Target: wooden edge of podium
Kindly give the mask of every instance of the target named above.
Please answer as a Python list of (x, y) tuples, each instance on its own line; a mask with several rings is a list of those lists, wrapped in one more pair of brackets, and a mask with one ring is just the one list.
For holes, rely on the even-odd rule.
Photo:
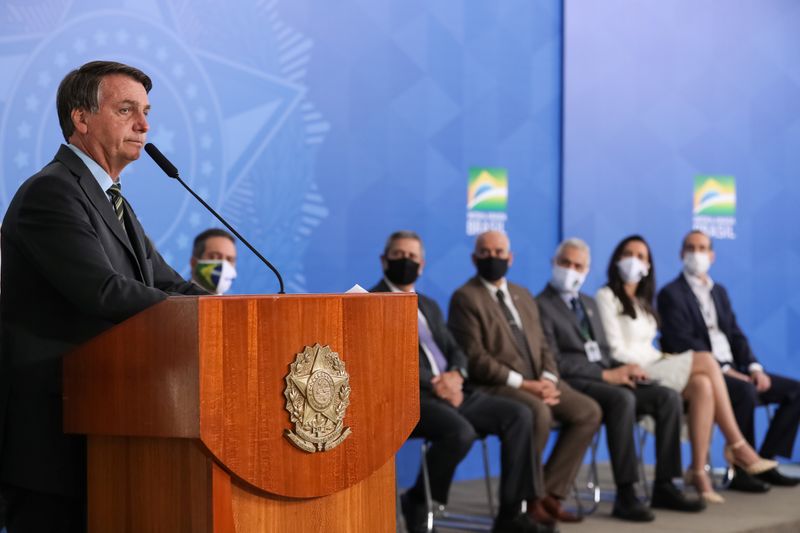
[(357, 484), (327, 496), (304, 499), (292, 499), (266, 494), (235, 478), (218, 465), (199, 441), (192, 439), (88, 436), (88, 533), (122, 532), (253, 533), (267, 531), (345, 533), (356, 531), (395, 532), (395, 465), (393, 457), (371, 475)]

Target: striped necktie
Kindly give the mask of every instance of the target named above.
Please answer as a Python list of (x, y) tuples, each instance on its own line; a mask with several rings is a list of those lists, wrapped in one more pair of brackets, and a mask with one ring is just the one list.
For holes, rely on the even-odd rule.
[(110, 197), (112, 205), (117, 216), (120, 222), (124, 227), (124, 222), (123, 218), (124, 214), (124, 203), (123, 198), (121, 194), (121, 185), (118, 183), (114, 183), (107, 191)]

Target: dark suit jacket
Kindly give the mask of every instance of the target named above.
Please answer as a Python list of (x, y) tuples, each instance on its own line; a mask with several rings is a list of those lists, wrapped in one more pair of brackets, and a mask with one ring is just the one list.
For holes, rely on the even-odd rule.
[[(664, 352), (671, 353), (679, 353), (686, 350), (711, 351), (711, 343), (699, 303), (682, 273), (659, 292), (657, 300), (658, 310), (661, 320), (661, 345)], [(723, 286), (716, 283), (710, 292), (717, 312), (719, 329), (725, 334), (730, 344), (734, 360), (734, 368), (747, 374), (749, 365), (757, 362), (746, 337), (739, 326), (732, 308), (727, 292)]]
[[(448, 324), (453, 335), (466, 353), (469, 361), (469, 375), (472, 382), (490, 385), (506, 385), (510, 369), (524, 375), (525, 369), (523, 356), (517, 346), (511, 329), (500, 307), (478, 277), (474, 277), (461, 286), (451, 297)], [(527, 289), (509, 282), (508, 287), (513, 302), (519, 313), (530, 350), (530, 355), (534, 373), (538, 380), (546, 370), (557, 376), (558, 370), (542, 331), (537, 304)]]
[[(417, 292), (419, 309), (425, 317), (435, 342), (448, 362), (448, 370), (463, 369), (466, 373), (468, 360), (448, 329), (441, 311), (437, 303), (432, 299)], [(424, 391), (434, 391), (431, 382), (434, 376), (428, 359), (420, 344), (419, 351), (419, 368), (420, 388)], [(372, 292), (391, 292), (391, 288), (382, 280), (369, 291)]]
[(21, 185), (8, 207), (2, 226), (2, 298), (0, 302), (4, 362), (9, 374), (10, 384), (4, 447), (0, 459), (0, 481), (37, 491), (81, 496), (85, 474), (85, 441), (81, 438), (62, 433), (62, 356), (72, 348), (167, 297), (168, 293), (208, 294), (184, 280), (166, 264), (146, 236), (131, 207), (126, 202), (126, 222), (134, 233), (131, 241), (116, 216), (106, 194), (80, 159), (67, 146), (61, 146), (53, 161)]
[(540, 310), (542, 327), (549, 346), (556, 355), (556, 359), (561, 374), (565, 379), (578, 378), (602, 381), (602, 370), (614, 367), (608, 344), (596, 304), (593, 298), (581, 293), (579, 298), (586, 312), (594, 340), (599, 344), (602, 360), (596, 363), (589, 361), (584, 348), (585, 340), (582, 335), (578, 321), (574, 313), (563, 300), (557, 290), (548, 284), (536, 298)]

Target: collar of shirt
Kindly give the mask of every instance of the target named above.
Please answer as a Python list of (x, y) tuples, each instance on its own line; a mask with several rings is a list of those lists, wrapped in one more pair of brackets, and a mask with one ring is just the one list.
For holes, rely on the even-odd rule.
[(479, 279), (484, 286), (491, 294), (496, 301), (497, 298), (496, 293), (498, 289), (502, 291), (506, 297), (506, 302), (510, 301), (510, 295), (506, 278), (502, 278), (500, 286), (495, 285), (494, 283), (490, 282), (479, 276)]
[(710, 276), (706, 275), (707, 280), (704, 282), (700, 277), (689, 274), (684, 268), (683, 275), (692, 290), (696, 292), (701, 291), (710, 293), (714, 286), (714, 282)]
[(402, 293), (406, 292), (411, 293), (415, 293), (415, 288), (413, 287), (408, 291), (403, 291), (401, 290), (391, 282), (384, 276), (383, 280), (389, 288), (391, 292), (396, 293)]
[(103, 191), (107, 194), (108, 189), (114, 184), (114, 180), (110, 176), (101, 166), (88, 155), (73, 144), (66, 145), (78, 156), (87, 167)]
[(572, 310), (572, 299), (579, 299), (579, 292), (563, 291), (559, 291), (554, 287), (553, 287), (570, 310)]

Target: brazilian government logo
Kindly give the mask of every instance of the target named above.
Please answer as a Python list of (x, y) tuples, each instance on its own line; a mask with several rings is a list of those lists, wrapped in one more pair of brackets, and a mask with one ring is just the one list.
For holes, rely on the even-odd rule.
[(349, 376), (345, 369), (344, 363), (330, 347), (316, 344), (312, 346), (306, 346), (302, 352), (297, 354), (294, 362), (290, 364), (290, 371), (285, 380), (286, 409), (290, 415), (290, 421), (296, 426), (294, 431), (286, 430), (285, 435), (294, 445), (303, 450), (311, 453), (333, 449), (346, 439), (351, 432), (350, 427), (344, 427), (343, 420), (350, 396)]
[(467, 189), (467, 214), (466, 231), (468, 236), (476, 235), (487, 231), (494, 230), (504, 232), (507, 218), (508, 188), (508, 180), (506, 168), (497, 168), (472, 167), (470, 170)]
[(735, 178), (731, 176), (700, 175), (695, 177), (694, 184), (693, 207), (693, 228), (701, 230), (712, 238), (723, 239), (735, 239), (736, 193)]

